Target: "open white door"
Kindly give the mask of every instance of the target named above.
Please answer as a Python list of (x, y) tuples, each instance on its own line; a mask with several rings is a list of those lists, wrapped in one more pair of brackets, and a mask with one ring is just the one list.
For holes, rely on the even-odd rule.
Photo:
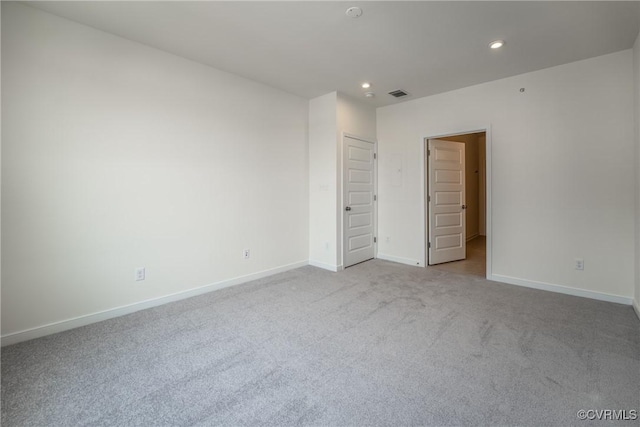
[(375, 145), (372, 143), (344, 136), (344, 173), (343, 177), (344, 187), (344, 243), (343, 247), (344, 255), (343, 263), (345, 268), (358, 263), (374, 258), (375, 254), (374, 241), (374, 155)]
[(461, 143), (434, 139), (428, 141), (427, 161), (428, 165), (428, 196), (427, 200), (429, 221), (428, 230), (428, 261), (429, 265), (459, 260), (466, 258), (465, 212), (465, 145)]

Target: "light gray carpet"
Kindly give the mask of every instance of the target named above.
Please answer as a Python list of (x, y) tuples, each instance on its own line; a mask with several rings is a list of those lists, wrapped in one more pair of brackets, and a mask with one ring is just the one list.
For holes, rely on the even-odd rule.
[[(374, 260), (334, 274), (309, 266), (254, 282), (2, 349), (2, 426), (129, 425), (489, 425), (598, 425), (575, 417), (579, 409), (640, 409), (640, 324), (631, 307), (495, 283), (480, 278)], [(638, 425), (628, 421), (619, 425)]]

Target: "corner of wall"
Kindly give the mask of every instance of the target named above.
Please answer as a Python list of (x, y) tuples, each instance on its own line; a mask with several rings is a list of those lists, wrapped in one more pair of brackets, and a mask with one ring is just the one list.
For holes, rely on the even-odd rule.
[(335, 173), (338, 167), (338, 159), (335, 149), (335, 134), (337, 126), (337, 91), (326, 94), (309, 100), (309, 123), (308, 127), (309, 163), (309, 263), (314, 266), (333, 271), (337, 269), (339, 262), (337, 247), (338, 243), (335, 231), (337, 227), (335, 213), (337, 208), (336, 203), (335, 190), (338, 184)]
[(634, 301), (633, 306), (640, 319), (640, 32), (636, 39), (633, 49), (634, 85), (634, 100), (635, 110), (634, 114), (635, 124), (635, 175), (636, 179), (635, 186), (635, 275)]
[[(2, 156), (2, 139), (0, 136), (0, 194), (2, 194), (1, 188), (2, 186), (2, 182), (1, 178), (2, 174), (2, 160), (1, 162)], [(2, 264), (1, 259), (2, 259), (1, 250), (2, 245), (0, 244), (0, 278), (2, 277), (1, 272), (2, 268)], [(0, 27), (1, 29), (2, 15), (2, 7), (5, 5), (0, 4)], [(2, 213), (1, 205), (2, 207), (1, 196), (0, 199), (0, 225), (1, 223)], [(0, 99), (2, 99), (2, 92), (1, 88), (2, 86), (0, 83)], [(2, 119), (0, 114), (0, 129), (2, 129)], [(2, 41), (1, 30), (0, 33), (0, 46), (2, 45)], [(0, 69), (2, 69), (2, 65), (1, 54), (0, 57)], [(1, 235), (2, 235), (0, 226), (0, 241), (1, 243)], [(2, 76), (0, 70), (0, 81)]]

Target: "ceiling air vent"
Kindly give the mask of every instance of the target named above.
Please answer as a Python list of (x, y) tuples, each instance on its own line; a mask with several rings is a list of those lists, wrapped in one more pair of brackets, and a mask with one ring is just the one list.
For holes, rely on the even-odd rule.
[(397, 98), (399, 98), (410, 95), (405, 91), (403, 90), (394, 90), (396, 91), (389, 92), (389, 94)]

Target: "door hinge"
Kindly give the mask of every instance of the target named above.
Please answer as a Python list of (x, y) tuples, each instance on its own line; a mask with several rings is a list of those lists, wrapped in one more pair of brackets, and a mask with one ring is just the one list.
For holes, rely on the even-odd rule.
[(374, 237), (373, 239), (374, 243), (377, 243), (377, 237)]
[(377, 195), (374, 195), (373, 198), (374, 201), (377, 201)]
[(377, 153), (374, 153), (373, 156), (374, 159), (377, 159)]
[(428, 242), (428, 248), (431, 248), (431, 242)]
[(431, 200), (431, 198), (429, 194), (428, 196), (428, 202), (432, 201)]
[(430, 156), (430, 151), (428, 148), (427, 152), (427, 156)]

